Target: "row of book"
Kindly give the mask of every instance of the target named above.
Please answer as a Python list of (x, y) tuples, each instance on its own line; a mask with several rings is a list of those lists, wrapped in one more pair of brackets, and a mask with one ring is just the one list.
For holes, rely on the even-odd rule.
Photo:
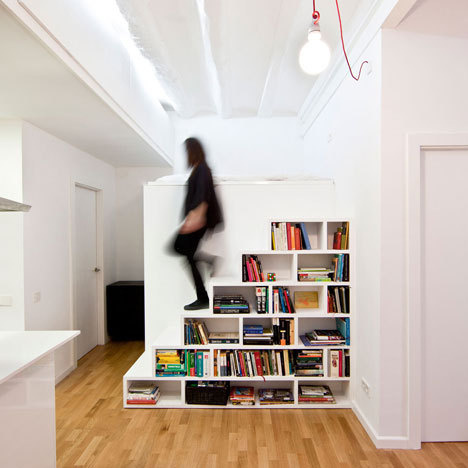
[(243, 341), (244, 345), (290, 345), (294, 344), (294, 320), (276, 318), (272, 318), (272, 328), (267, 328), (260, 324), (252, 325), (244, 325), (243, 332)]
[(130, 384), (127, 393), (127, 399), (126, 401), (128, 405), (156, 405), (156, 404), (160, 397), (160, 391), (158, 386), (153, 382), (139, 381), (135, 381)]
[(271, 230), (272, 250), (311, 250), (311, 246), (305, 223), (273, 222), (271, 225)]
[(185, 350), (156, 350), (156, 364), (155, 375), (158, 377), (170, 377), (193, 376), (202, 377), (210, 375), (210, 351)]
[(295, 376), (305, 376), (322, 377), (324, 376), (323, 357), (323, 350), (318, 349), (316, 350), (300, 350), (295, 353)]
[(328, 350), (329, 354), (328, 363), (329, 361), (328, 370), (328, 376), (333, 378), (338, 377), (350, 377), (350, 354), (348, 349), (331, 349)]
[(216, 350), (215, 355), (214, 372), (216, 376), (246, 377), (263, 376), (279, 376), (294, 375), (294, 356), (291, 350)]
[(350, 345), (350, 323), (348, 318), (335, 318), (336, 329), (316, 329), (299, 336), (303, 345), (307, 346)]
[(333, 239), (333, 250), (344, 250), (349, 249), (349, 222), (343, 222), (341, 227), (338, 227), (334, 234)]
[(346, 314), (350, 313), (350, 292), (349, 287), (341, 286), (337, 287), (329, 286), (327, 291), (328, 297), (328, 304), (327, 309), (328, 313), (342, 313)]
[(291, 296), (288, 288), (284, 287), (273, 287), (273, 306), (272, 304), (273, 313), (295, 313), (295, 308), (291, 299)]
[(213, 314), (246, 314), (250, 313), (250, 307), (248, 301), (241, 295), (215, 295), (213, 302)]
[(210, 335), (208, 330), (204, 322), (200, 322), (196, 320), (186, 320), (184, 324), (184, 330), (185, 344), (190, 345), (206, 345), (210, 343)]
[(333, 271), (332, 276), (332, 281), (339, 282), (345, 282), (349, 281), (349, 254), (336, 254), (332, 260), (332, 267)]
[[(258, 389), (258, 399), (260, 405), (275, 405), (294, 404), (294, 394), (288, 389), (268, 388), (262, 389)], [(231, 388), (230, 393), (230, 402), (234, 405), (245, 405), (250, 406), (255, 405), (255, 387), (244, 387), (236, 386)]]
[(262, 282), (266, 281), (266, 277), (263, 271), (261, 262), (257, 255), (250, 255), (242, 254), (242, 278), (243, 282)]

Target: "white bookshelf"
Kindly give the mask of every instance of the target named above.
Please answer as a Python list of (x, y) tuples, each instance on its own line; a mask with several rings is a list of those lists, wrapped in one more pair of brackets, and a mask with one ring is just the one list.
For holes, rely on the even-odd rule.
[[(124, 376), (123, 387), (124, 407), (133, 409), (146, 408), (239, 408), (352, 408), (352, 399), (354, 360), (353, 345), (355, 316), (353, 287), (354, 279), (353, 251), (354, 233), (350, 222), (349, 244), (350, 248), (346, 250), (333, 250), (333, 234), (338, 226), (349, 219), (302, 220), (298, 221), (288, 219), (271, 221), (278, 222), (305, 222), (312, 250), (247, 250), (238, 254), (239, 266), (236, 277), (218, 278), (213, 279), (208, 289), (210, 297), (210, 309), (184, 313), (180, 316), (181, 326), (168, 330), (156, 340)], [(214, 376), (214, 363), (217, 350), (284, 350), (323, 349), (324, 377), (308, 377), (295, 375), (242, 377)], [(261, 388), (287, 388), (293, 392), (295, 404), (279, 405), (260, 405), (258, 399), (254, 406), (231, 405), (229, 401), (227, 406), (185, 404), (185, 391), (186, 381), (229, 381), (231, 385), (252, 386), (257, 390)], [(209, 363), (208, 376), (200, 377), (191, 376), (169, 377), (155, 376), (157, 349), (197, 350), (209, 353)], [(269, 311), (273, 310), (273, 288), (279, 286), (288, 287), (292, 297), (296, 291), (317, 291), (319, 299), (318, 309), (297, 309), (295, 314), (277, 313), (257, 313), (255, 288), (260, 286), (268, 287)], [(271, 325), (271, 318), (279, 318), (294, 320), (294, 336), (292, 345), (243, 345), (243, 324), (256, 324)], [(329, 266), (335, 254), (349, 254), (349, 282), (301, 282), (297, 280), (297, 268), (303, 266)], [(315, 328), (335, 329), (335, 318), (348, 318), (350, 323), (350, 345), (305, 347), (299, 337)], [(188, 320), (203, 321), (210, 332), (239, 332), (239, 344), (188, 345), (184, 343), (184, 323)], [(126, 405), (127, 391), (132, 381), (151, 381), (159, 386), (161, 396), (156, 405)], [(241, 294), (250, 302), (250, 314), (216, 314), (212, 313), (214, 295)], [(242, 254), (257, 255), (261, 261), (264, 272), (276, 272), (276, 282), (242, 282)], [(324, 384), (330, 387), (336, 400), (335, 404), (298, 403), (299, 385)], [(349, 301), (350, 313), (333, 314), (327, 312), (327, 289), (334, 286), (349, 286)], [(329, 349), (347, 349), (350, 355), (350, 377), (329, 377)], [(271, 247), (271, 237), (266, 246)]]

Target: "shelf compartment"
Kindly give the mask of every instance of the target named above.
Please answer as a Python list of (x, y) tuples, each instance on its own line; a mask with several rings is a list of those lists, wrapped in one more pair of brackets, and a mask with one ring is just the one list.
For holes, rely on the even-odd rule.
[[(295, 259), (291, 253), (281, 253), (275, 252), (274, 254), (270, 253), (265, 253), (245, 252), (243, 255), (247, 256), (256, 255), (261, 264), (264, 275), (266, 280), (268, 273), (276, 273), (276, 282), (280, 281), (291, 281), (295, 273), (294, 261)], [(241, 259), (241, 275), (240, 279), (243, 280), (242, 272), (243, 266), (243, 259)], [(244, 283), (251, 284), (255, 284), (259, 282), (244, 281)], [(266, 282), (267, 285), (272, 283)]]
[[(307, 313), (326, 313), (327, 309), (326, 307), (327, 301), (326, 288), (313, 282), (301, 282), (301, 284), (296, 286), (290, 286), (288, 287), (290, 294), (291, 299), (293, 303), (297, 316)], [(302, 308), (297, 306), (296, 295), (299, 292), (314, 292), (317, 294), (318, 302), (318, 308)]]
[[(309, 379), (300, 378), (297, 383), (298, 387), (298, 394), (297, 396), (298, 406), (302, 408), (351, 408), (352, 406), (350, 392), (350, 380), (342, 381), (333, 380), (324, 378), (319, 381), (314, 382)], [(307, 386), (321, 386), (325, 385), (329, 387), (335, 399), (335, 403), (323, 403), (303, 402), (299, 401), (300, 395), (300, 387), (304, 385)]]
[[(249, 304), (249, 313), (257, 310), (256, 288), (259, 286), (255, 286), (251, 283), (246, 282), (238, 285), (232, 285), (221, 286), (213, 285), (213, 302), (215, 296), (229, 296), (240, 295), (244, 297)], [(246, 316), (250, 314), (246, 313), (224, 314), (214, 314), (213, 304), (212, 303), (211, 310), (216, 317), (222, 317), (226, 315), (234, 316)]]
[[(155, 378), (157, 379), (144, 379), (146, 380), (138, 379), (125, 381), (126, 385), (124, 395), (124, 406), (127, 408), (145, 408), (168, 407), (177, 407), (183, 405), (181, 384), (180, 380), (174, 378), (172, 381), (167, 379), (163, 380)], [(160, 396), (156, 404), (127, 404), (128, 394), (128, 390), (133, 382), (145, 382), (155, 384), (159, 387)]]
[[(344, 220), (342, 221), (329, 221), (325, 224), (327, 224), (327, 244), (326, 248), (330, 250), (335, 250), (333, 246), (335, 231), (336, 233), (338, 228), (343, 228), (347, 222), (347, 227), (349, 232), (349, 224), (350, 224), (348, 220)], [(348, 250), (350, 243), (350, 237), (348, 231), (348, 238), (346, 247), (343, 249), (337, 249), (340, 250)]]
[(210, 333), (237, 333), (237, 343), (228, 343), (231, 344), (240, 344), (239, 323), (239, 318), (230, 316), (218, 321), (217, 317), (193, 317), (183, 319), (184, 325), (184, 333), (183, 340), (187, 346), (196, 347), (205, 346), (213, 343), (209, 342), (203, 345), (201, 344), (188, 343), (188, 338), (185, 327), (192, 323), (192, 324), (199, 323), (205, 325), (204, 329), (208, 339), (209, 339)]
[[(325, 223), (318, 221), (307, 221), (303, 223), (307, 234), (307, 238), (311, 249), (307, 249), (303, 237), (302, 229), (300, 232), (303, 250), (318, 250), (324, 248), (325, 232)], [(270, 224), (270, 239), (269, 243), (273, 251), (300, 251), (302, 250), (297, 248), (293, 249), (283, 248), (287, 247), (281, 243), (282, 236), (280, 234), (281, 228), (280, 224), (285, 224), (285, 231), (287, 234), (287, 223), (291, 226), (298, 227), (300, 228), (301, 221), (295, 221), (288, 220), (284, 221), (272, 221)], [(280, 230), (275, 229), (275, 249), (273, 249), (272, 235), (274, 226)]]
[[(347, 325), (347, 330), (349, 335), (350, 329), (349, 317), (340, 317), (340, 318), (332, 316), (333, 317), (303, 317), (299, 319), (298, 324), (298, 334), (299, 338), (298, 343), (302, 344), (300, 337), (301, 336), (311, 332), (314, 330), (334, 330), (338, 328), (337, 322), (342, 320), (346, 320), (348, 322), (343, 324), (343, 328), (346, 331), (345, 325)], [(338, 348), (349, 347), (349, 344), (341, 344), (325, 345), (318, 343), (313, 347), (322, 347), (326, 349), (331, 348)], [(350, 336), (348, 342), (351, 343)], [(343, 334), (346, 339), (348, 337)], [(308, 346), (304, 346), (305, 349)]]
[[(297, 252), (297, 268), (326, 268), (332, 270), (334, 269), (334, 265), (333, 260), (339, 255), (343, 255), (342, 258), (346, 266), (346, 260), (348, 267), (348, 281), (344, 282), (340, 280), (340, 283), (349, 284), (350, 272), (350, 262), (349, 253), (337, 252), (336, 254), (330, 253), (302, 254)], [(300, 284), (312, 284), (316, 283), (328, 285), (335, 282), (332, 277), (330, 281), (301, 281)], [(346, 277), (345, 267), (343, 267), (343, 278)], [(294, 279), (298, 280), (297, 273)]]
[[(257, 346), (261, 347), (270, 346), (284, 346), (282, 347), (293, 346), (295, 343), (295, 323), (293, 314), (282, 314), (280, 318), (278, 313), (274, 318), (264, 314), (254, 317), (243, 317), (243, 330), (242, 343), (244, 347)], [(273, 344), (264, 344), (260, 343), (252, 344), (245, 341), (246, 336), (249, 337), (244, 332), (245, 326), (252, 326), (254, 325), (258, 325), (263, 327), (263, 329), (271, 329), (273, 336)], [(285, 343), (283, 345), (278, 341), (284, 336)], [(282, 324), (284, 327), (280, 328)]]

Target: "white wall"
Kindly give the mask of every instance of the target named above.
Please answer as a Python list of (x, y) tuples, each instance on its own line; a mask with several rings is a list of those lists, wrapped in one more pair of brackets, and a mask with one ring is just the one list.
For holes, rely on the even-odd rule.
[(116, 169), (116, 232), (117, 266), (116, 278), (120, 281), (125, 280), (144, 280), (143, 220), (143, 185), (160, 177), (172, 173), (172, 169), (155, 167), (121, 167)]
[(388, 436), (406, 434), (407, 364), (407, 314), (411, 312), (406, 309), (406, 196), (406, 139), (408, 133), (423, 133), (466, 132), (468, 119), (468, 63), (466, 59), (468, 39), (428, 35), (403, 31), (385, 30), (383, 34), (382, 119), (382, 185), (381, 330), (381, 434)]
[[(23, 133), (23, 165), (24, 199), (32, 205), (32, 209), (24, 218), (25, 320), (26, 330), (63, 330), (72, 329), (71, 310), (73, 299), (71, 293), (71, 214), (73, 195), (72, 184), (76, 182), (103, 190), (104, 238), (105, 247), (103, 271), (105, 284), (113, 282), (116, 277), (115, 220), (115, 169), (111, 166), (39, 129), (25, 122)], [(69, 345), (56, 352), (56, 376), (59, 377), (74, 365)], [(41, 292), (41, 301), (34, 304), (33, 297), (36, 292)]]
[[(12, 213), (0, 212), (0, 296), (11, 296), (11, 306), (0, 306), (0, 330), (24, 330), (24, 291), (23, 286), (24, 282), (23, 255), (23, 213)], [(19, 202), (23, 201), (22, 186), (22, 122), (10, 121), (0, 121), (0, 197), (7, 198)]]
[[(356, 307), (355, 314), (358, 324), (355, 335), (357, 351), (354, 357), (356, 363), (355, 376), (355, 400), (359, 409), (374, 429), (378, 431), (379, 415), (379, 326), (380, 217), (380, 175), (381, 37), (379, 32), (360, 58), (371, 61), (373, 72), (368, 76), (365, 72), (358, 84), (349, 77), (343, 82), (306, 134), (304, 145), (304, 168), (320, 176), (334, 179), (336, 186), (337, 214), (352, 216), (356, 235)], [(363, 376), (371, 387), (370, 397), (361, 390), (360, 382)]]
[(174, 159), (174, 172), (186, 172), (186, 157), (185, 150), (182, 144), (185, 139), (192, 136), (198, 137), (204, 145), (209, 163), (214, 174), (256, 176), (302, 174), (301, 158), (303, 141), (299, 131), (297, 119), (293, 117), (277, 118), (245, 118), (225, 119), (214, 116), (208, 116), (189, 119), (180, 119), (172, 115), (172, 119), (175, 123), (176, 141)]

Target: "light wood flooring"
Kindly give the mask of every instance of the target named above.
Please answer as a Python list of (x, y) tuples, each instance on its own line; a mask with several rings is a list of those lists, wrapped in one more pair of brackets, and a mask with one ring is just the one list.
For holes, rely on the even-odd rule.
[(351, 410), (266, 410), (138, 409), (122, 409), (122, 376), (144, 350), (141, 342), (113, 343), (96, 348), (79, 361), (78, 369), (58, 385), (56, 391), (57, 413), (57, 467), (62, 468), (81, 466), (103, 468), (163, 468), (182, 467), (205, 468), (214, 467), (335, 468), (400, 468), (405, 467), (468, 468), (468, 443), (428, 443), (419, 451), (377, 450)]

